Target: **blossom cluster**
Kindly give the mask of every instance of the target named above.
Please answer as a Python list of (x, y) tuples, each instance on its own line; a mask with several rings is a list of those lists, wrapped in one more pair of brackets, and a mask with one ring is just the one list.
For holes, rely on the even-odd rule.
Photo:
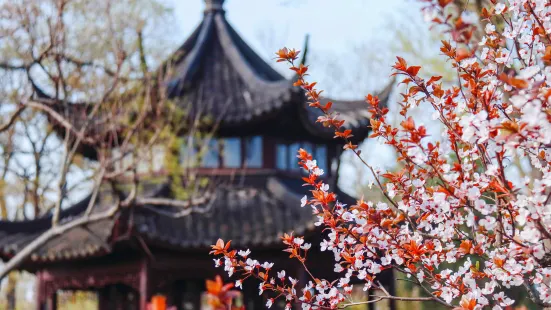
[[(338, 285), (314, 277), (309, 271), (305, 263), (311, 246), (303, 237), (284, 234), (282, 241), (286, 246), (285, 251), (289, 253), (289, 257), (297, 260), (303, 264), (311, 279), (301, 287), (299, 296), (297, 292), (297, 286), (298, 280), (290, 276), (286, 276), (286, 270), (276, 272), (272, 270), (274, 263), (266, 262), (260, 262), (249, 257), (251, 250), (234, 250), (230, 248), (231, 241), (225, 244), (222, 239), (212, 246), (211, 254), (223, 256), (215, 259), (215, 266), (220, 267), (224, 264), (224, 270), (231, 276), (236, 273), (241, 276), (236, 282), (235, 286), (241, 288), (244, 280), (251, 278), (259, 280), (259, 293), (272, 292), (275, 297), (268, 299), (266, 306), (270, 308), (276, 299), (280, 298), (286, 301), (286, 309), (291, 309), (292, 302), (300, 302), (304, 309), (335, 308), (345, 300), (345, 295), (350, 293), (352, 287), (346, 282), (340, 281)], [(316, 214), (320, 215), (320, 220), (316, 225), (322, 225), (321, 214), (327, 210), (334, 201), (336, 209), (344, 207), (336, 202), (334, 193), (329, 192), (329, 186), (318, 179), (323, 175), (323, 170), (318, 167), (316, 161), (312, 159), (312, 155), (300, 148), (299, 153), (300, 165), (309, 172), (309, 176), (303, 178), (305, 182), (313, 187), (311, 198), (303, 197), (301, 201), (301, 206), (310, 205)]]
[[(450, 40), (442, 42), (441, 51), (457, 72), (458, 85), (442, 85), (440, 76), (422, 77), (421, 66), (411, 66), (399, 56), (392, 75), (400, 77), (407, 90), (402, 94), (400, 115), (403, 119), (397, 128), (387, 121), (388, 108), (381, 105), (377, 96), (368, 95), (365, 100), (372, 114), (370, 137), (390, 146), (397, 152), (400, 168), (383, 173), (364, 162), (387, 200), (376, 202), (360, 200), (352, 207), (341, 204), (320, 177), (322, 173), (309, 153), (299, 150), (300, 165), (309, 173), (304, 179), (312, 193), (301, 200), (302, 207), (309, 206), (328, 234), (320, 245), (320, 250), (333, 252), (335, 260), (334, 271), (339, 274), (339, 280), (334, 282), (317, 279), (313, 274), (298, 296), (295, 289), (296, 280), (271, 275), (271, 264), (261, 264), (232, 250), (221, 240), (213, 249), (214, 254), (223, 255), (225, 269), (231, 274), (237, 271), (244, 277), (257, 277), (261, 282), (260, 289), (276, 291), (276, 298), (303, 303), (304, 308), (336, 308), (350, 301), (351, 281), (361, 280), (366, 290), (376, 287), (384, 291), (376, 278), (384, 269), (393, 269), (421, 287), (430, 297), (417, 299), (428, 300), (459, 309), (505, 308), (516, 303), (508, 294), (511, 290), (523, 290), (531, 301), (541, 306), (551, 306), (551, 66), (551, 3), (543, 0), (493, 0), (476, 15), (462, 1), (444, 0), (424, 0), (426, 18), (449, 34)], [(331, 111), (331, 102), (321, 105), (319, 89), (305, 79), (308, 67), (294, 64), (299, 51), (283, 49), (277, 53), (279, 61), (288, 61), (299, 78), (295, 84), (303, 88), (312, 107), (324, 113), (318, 120), (323, 126), (334, 128), (336, 138), (345, 140), (345, 147), (361, 158), (358, 148), (350, 139), (352, 135), (337, 114)], [(429, 103), (434, 110), (433, 119), (443, 125), (442, 137), (430, 137), (423, 125), (416, 124), (408, 111), (422, 103)], [(302, 238), (286, 235), (283, 239), (289, 253), (306, 267), (306, 255), (310, 247)], [(379, 299), (409, 299), (390, 295), (386, 292)]]

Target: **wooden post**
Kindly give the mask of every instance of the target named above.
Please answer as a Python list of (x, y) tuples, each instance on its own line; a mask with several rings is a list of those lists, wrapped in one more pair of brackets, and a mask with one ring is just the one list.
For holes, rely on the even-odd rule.
[[(396, 291), (394, 273), (393, 269), (389, 269), (388, 282), (387, 281), (388, 286), (387, 289), (390, 294), (394, 296), (396, 295)], [(389, 302), (389, 306), (390, 310), (396, 310), (397, 306), (396, 304), (396, 300), (390, 299)]]
[[(396, 292), (394, 274), (392, 269), (388, 269), (383, 271), (380, 275), (380, 281), (381, 283), (389, 293), (390, 295), (395, 296)], [(384, 301), (380, 303), (388, 305), (389, 310), (397, 310), (396, 300), (391, 299)], [(381, 291), (376, 291), (372, 289), (368, 291), (370, 295), (381, 295), (384, 293)], [(367, 306), (369, 310), (373, 310), (381, 307), (377, 307), (377, 305), (379, 303), (371, 303)]]
[(13, 271), (8, 274), (8, 278), (6, 292), (7, 306), (6, 310), (15, 310), (16, 308), (16, 289), (18, 277), (18, 275), (17, 271)]
[(109, 292), (108, 287), (103, 287), (105, 288), (100, 289), (97, 291), (98, 299), (98, 309), (101, 310), (109, 310)]
[(168, 303), (169, 307), (171, 306), (176, 307), (176, 309), (180, 310), (182, 306), (184, 290), (182, 283), (180, 281), (176, 281), (171, 284), (170, 288), (170, 292), (168, 298)]
[(47, 299), (46, 306), (47, 310), (57, 310), (57, 292), (55, 291), (48, 296), (47, 295)]
[(54, 291), (48, 295), (46, 287), (46, 278), (43, 270), (37, 273), (37, 285), (36, 308), (38, 310), (57, 310), (57, 291)]
[(186, 289), (186, 293), (189, 294), (191, 305), (192, 303), (193, 310), (197, 310), (201, 308), (201, 295), (202, 291), (201, 288), (203, 280), (188, 280), (185, 287)]
[(263, 167), (266, 168), (276, 168), (276, 141), (274, 138), (270, 137), (264, 137), (263, 150)]
[(43, 272), (37, 272), (36, 283), (36, 310), (45, 310), (44, 285), (42, 273)]
[(139, 286), (140, 290), (139, 292), (140, 310), (147, 310), (147, 306), (149, 301), (150, 293), (150, 280), (149, 263), (147, 258), (144, 258), (141, 265), (140, 272), (140, 284)]

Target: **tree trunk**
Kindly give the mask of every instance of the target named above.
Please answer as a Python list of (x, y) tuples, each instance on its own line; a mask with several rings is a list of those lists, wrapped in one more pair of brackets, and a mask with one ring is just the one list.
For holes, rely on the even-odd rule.
[(15, 310), (16, 308), (16, 291), (18, 275), (16, 271), (9, 273), (8, 279), (7, 288), (6, 292), (7, 306), (6, 310)]

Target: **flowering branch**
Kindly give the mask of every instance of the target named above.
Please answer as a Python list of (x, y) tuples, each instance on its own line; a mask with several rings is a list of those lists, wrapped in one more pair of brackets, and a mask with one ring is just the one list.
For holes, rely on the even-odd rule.
[[(312, 190), (301, 201), (302, 208), (309, 204), (318, 220), (315, 224), (330, 232), (320, 245), (321, 251), (332, 251), (335, 257), (335, 272), (339, 274), (338, 281), (331, 282), (317, 278), (308, 271), (311, 278), (299, 296), (295, 291), (296, 280), (270, 276), (271, 263), (261, 264), (248, 257), (250, 251), (236, 252), (220, 239), (211, 254), (223, 255), (225, 270), (245, 278), (254, 277), (261, 281), (260, 291), (271, 290), (279, 298), (302, 303), (303, 308), (337, 308), (389, 299), (411, 301), (408, 297), (391, 296), (376, 280), (382, 270), (393, 269), (410, 278), (429, 295), (414, 300), (437, 302), (456, 309), (502, 309), (516, 303), (508, 295), (511, 289), (523, 291), (527, 297), (540, 306), (551, 306), (551, 203), (551, 149), (551, 44), (551, 4), (540, 0), (512, 0), (508, 5), (492, 0), (489, 8), (481, 7), (480, 20), (485, 24), (483, 37), (473, 36), (479, 27), (479, 21), (468, 22), (467, 9), (459, 0), (422, 0), (426, 5), (423, 10), (432, 22), (450, 36), (442, 42), (441, 51), (457, 72), (457, 85), (444, 86), (440, 76), (423, 77), (420, 66), (410, 65), (400, 56), (393, 66), (393, 75), (402, 78), (407, 90), (401, 94), (399, 114), (402, 120), (397, 128), (387, 121), (389, 109), (381, 106), (377, 96), (365, 96), (371, 116), (371, 137), (395, 149), (402, 167), (395, 171), (380, 172), (362, 159), (358, 145), (351, 142), (352, 132), (331, 108), (331, 101), (322, 106), (316, 83), (307, 81), (308, 66), (294, 64), (300, 52), (285, 48), (277, 52), (278, 62), (287, 62), (298, 77), (295, 84), (305, 91), (310, 106), (323, 112), (317, 121), (335, 130), (335, 138), (344, 140), (344, 148), (353, 152), (369, 170), (386, 201), (374, 202), (362, 200), (346, 207), (319, 177), (323, 172), (309, 153), (301, 149), (298, 154), (299, 165), (309, 173), (303, 180)], [(426, 103), (434, 110), (432, 119), (442, 127), (442, 137), (430, 137), (426, 126), (417, 124), (410, 114), (411, 109)], [(365, 291), (374, 287), (386, 293), (369, 301), (349, 302), (352, 277), (362, 281)], [(282, 238), (290, 257), (299, 260), (306, 269), (306, 254), (310, 246), (291, 234)], [(514, 160), (518, 160), (532, 175), (524, 179), (515, 176)], [(498, 21), (504, 21), (501, 33), (495, 29)]]

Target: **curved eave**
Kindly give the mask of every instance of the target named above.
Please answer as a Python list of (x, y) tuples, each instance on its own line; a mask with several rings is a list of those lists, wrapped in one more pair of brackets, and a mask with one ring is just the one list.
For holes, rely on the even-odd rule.
[[(280, 238), (285, 233), (293, 232), (298, 235), (311, 235), (316, 229), (315, 223), (316, 219), (309, 207), (300, 208), (300, 200), (304, 195), (309, 193), (309, 189), (303, 186), (303, 181), (298, 177), (292, 177), (281, 175), (267, 176), (263, 185), (258, 182), (254, 182), (244, 186), (230, 185), (225, 188), (219, 188), (215, 194), (201, 204), (193, 205), (198, 209), (205, 210), (204, 213), (192, 213), (184, 217), (175, 218), (169, 214), (171, 207), (164, 207), (162, 212), (155, 212), (150, 209), (142, 208), (135, 209), (134, 216), (136, 233), (143, 237), (151, 243), (183, 251), (207, 249), (219, 238), (226, 240), (232, 240), (232, 244), (237, 247), (273, 248), (281, 246)], [(354, 204), (356, 200), (335, 187), (338, 200), (348, 205)], [(175, 214), (182, 209), (172, 209)]]
[[(49, 213), (35, 219), (27, 220), (17, 220), (13, 221), (5, 220), (0, 220), (0, 230), (10, 233), (25, 232), (40, 232), (46, 230), (50, 228), (53, 215)], [(88, 203), (90, 200), (90, 195), (84, 199), (70, 207), (65, 209), (62, 209), (60, 213), (60, 222), (66, 221), (77, 216), (86, 210)]]
[[(85, 113), (87, 109), (87, 105), (78, 103), (80, 104), (69, 104), (62, 109), (58, 106), (54, 106), (53, 109), (63, 117), (68, 116), (65, 120), (66, 121), (78, 131), (80, 126), (86, 118)], [(93, 138), (93, 133), (88, 131), (84, 134), (87, 139), (81, 140), (76, 151), (83, 156), (92, 160), (96, 160), (98, 155), (97, 148), (97, 143), (89, 141)], [(49, 122), (59, 139), (63, 140), (65, 137), (69, 129), (58, 120), (48, 113), (47, 117)], [(99, 125), (93, 126), (92, 130), (96, 129), (105, 128), (104, 126)], [(79, 118), (80, 114), (84, 117)], [(70, 134), (74, 136), (74, 132)]]
[[(34, 251), (23, 265), (23, 269), (30, 266), (27, 264), (42, 263), (50, 263), (101, 256), (111, 253), (112, 247), (117, 241), (113, 236), (114, 232), (120, 230), (122, 212), (120, 210), (115, 216), (82, 226), (74, 227), (67, 231), (50, 239)], [(9, 260), (26, 246), (52, 227), (52, 213), (36, 219), (21, 221), (0, 221), (0, 259)], [(59, 225), (84, 216), (89, 204), (92, 195), (61, 211)], [(107, 193), (103, 194), (101, 190), (92, 213), (103, 212), (112, 206), (115, 199)], [(144, 189), (143, 195), (147, 197), (162, 195), (167, 192), (168, 184), (152, 184)]]
[[(35, 219), (20, 221), (14, 221), (0, 220), (0, 257), (4, 260), (10, 259), (22, 249), (43, 233), (51, 228), (52, 218), (53, 214), (48, 214)], [(90, 196), (68, 208), (61, 210), (60, 215), (60, 223), (66, 222), (81, 215), (86, 209), (90, 200)], [(47, 256), (33, 254), (31, 257), (32, 260), (49, 260)]]
[(232, 244), (239, 247), (243, 246), (261, 248), (279, 244), (279, 239), (284, 233), (294, 231), (299, 234), (303, 233), (314, 228), (311, 210), (304, 208), (300, 208), (300, 200), (306, 191), (298, 192), (295, 185), (278, 177), (269, 177), (265, 187), (250, 186), (240, 187), (232, 186), (226, 189), (220, 189), (215, 198), (195, 207), (208, 210), (206, 213), (193, 213), (181, 218), (175, 218), (143, 209), (137, 209), (134, 216), (136, 223), (137, 232), (155, 244), (164, 244), (169, 247), (185, 250), (209, 248), (219, 238), (226, 240), (232, 240)]
[[(203, 213), (193, 213), (176, 219), (171, 212), (180, 212), (181, 209), (169, 206), (139, 207), (121, 210), (116, 217), (103, 220), (84, 227), (76, 227), (50, 240), (32, 254), (29, 260), (24, 266), (35, 263), (47, 264), (107, 255), (120, 241), (116, 236), (132, 226), (135, 235), (153, 245), (181, 251), (205, 250), (218, 239), (231, 240), (238, 247), (272, 248), (281, 246), (280, 237), (285, 233), (293, 232), (298, 235), (312, 236), (316, 234), (315, 218), (310, 207), (300, 208), (301, 197), (308, 193), (308, 188), (302, 186), (301, 178), (278, 175), (264, 176), (265, 183), (261, 181), (249, 182), (244, 186), (232, 185), (218, 188), (217, 194), (203, 198), (192, 207), (207, 210)], [(0, 221), (0, 257), (5, 260), (11, 258), (23, 248), (51, 227), (51, 215), (40, 219), (18, 222)], [(83, 214), (89, 202), (89, 197), (63, 211), (61, 215), (63, 223)], [(169, 185), (164, 183), (147, 191), (153, 194), (146, 197), (165, 198), (169, 196)], [(335, 187), (335, 191), (340, 202), (350, 205), (356, 200)], [(164, 212), (151, 211), (155, 207)], [(126, 221), (130, 221), (130, 227), (124, 226)]]
[[(87, 121), (92, 105), (88, 103), (80, 102), (61, 102), (48, 94), (35, 84), (33, 83), (34, 94), (35, 98), (46, 103), (51, 112), (45, 112), (49, 122), (56, 134), (60, 139), (64, 139), (69, 129), (65, 123), (73, 127), (72, 133), (73, 137), (82, 127), (81, 126)], [(88, 125), (89, 130), (84, 133), (85, 137), (78, 145), (77, 152), (87, 158), (93, 160), (97, 159), (97, 142), (93, 140), (100, 138), (105, 135), (105, 130), (111, 126), (112, 122), (95, 117), (90, 122)], [(120, 141), (120, 129), (109, 130), (110, 133), (118, 133), (111, 136), (111, 143), (115, 144)], [(55, 117), (52, 112), (59, 114)]]
[(201, 63), (201, 55), (203, 55), (206, 48), (208, 40), (214, 31), (213, 26), (214, 20), (212, 14), (207, 14), (204, 19), (192, 35), (190, 39), (184, 45), (187, 43), (187, 49), (177, 51), (177, 53), (184, 53), (185, 56), (177, 63), (174, 72), (177, 77), (170, 81), (167, 87), (167, 93), (169, 97), (176, 97), (183, 91), (185, 87), (189, 87), (194, 74), (196, 73)]
[(208, 116), (219, 122), (221, 127), (227, 127), (245, 125), (250, 122), (254, 122), (258, 118), (265, 118), (281, 109), (286, 105), (290, 104), (293, 91), (292, 81), (284, 78), (259, 56), (243, 40), (227, 21), (222, 10), (206, 11), (204, 19), (184, 45), (176, 53), (182, 54), (168, 73), (169, 81), (167, 86), (169, 97), (180, 103), (184, 108), (192, 105), (192, 109), (200, 109), (207, 110), (213, 105), (217, 105), (211, 112), (203, 112)]

